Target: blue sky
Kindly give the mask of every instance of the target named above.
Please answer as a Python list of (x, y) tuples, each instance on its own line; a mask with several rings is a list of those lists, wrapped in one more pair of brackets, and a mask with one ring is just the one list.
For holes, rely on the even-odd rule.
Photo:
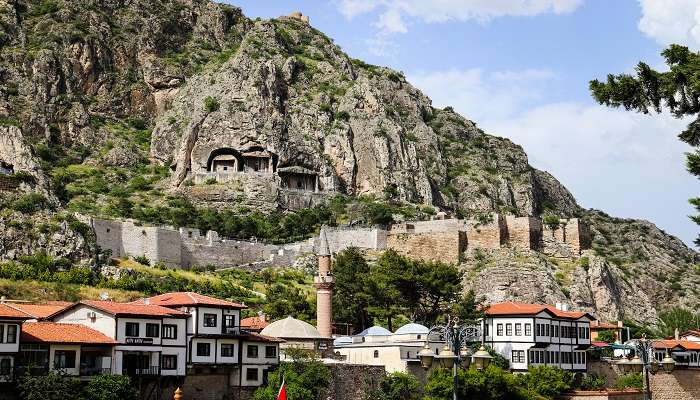
[(647, 219), (690, 244), (697, 234), (699, 228), (686, 217), (693, 211), (686, 201), (700, 192), (699, 182), (684, 170), (684, 152), (690, 149), (677, 140), (676, 135), (688, 121), (676, 120), (667, 115), (645, 116), (598, 106), (590, 97), (588, 81), (595, 78), (604, 79), (607, 73), (630, 72), (640, 59), (658, 68), (664, 68), (659, 52), (669, 43), (678, 43), (700, 49), (700, 0), (334, 0), (330, 1), (252, 0), (232, 0), (227, 2), (241, 7), (247, 16), (267, 18), (280, 16), (298, 10), (311, 17), (311, 24), (334, 39), (350, 56), (403, 71), (412, 83), (432, 98), (436, 107), (451, 106), (489, 133), (509, 138), (524, 147), (533, 166), (550, 172), (570, 189), (582, 206), (604, 210), (614, 216)]

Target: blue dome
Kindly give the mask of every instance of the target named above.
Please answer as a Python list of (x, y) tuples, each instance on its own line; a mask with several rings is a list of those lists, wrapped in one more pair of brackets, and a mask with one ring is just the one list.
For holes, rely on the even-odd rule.
[(348, 344), (352, 344), (352, 338), (348, 336), (345, 336), (335, 339), (333, 343), (334, 345), (335, 346), (340, 346)]
[(378, 326), (374, 326), (369, 328), (368, 328), (361, 332), (358, 336), (366, 337), (367, 336), (391, 336), (392, 334), (390, 331), (382, 327)]
[(427, 334), (430, 329), (420, 324), (410, 323), (403, 326), (396, 330), (395, 334), (399, 335), (406, 334)]

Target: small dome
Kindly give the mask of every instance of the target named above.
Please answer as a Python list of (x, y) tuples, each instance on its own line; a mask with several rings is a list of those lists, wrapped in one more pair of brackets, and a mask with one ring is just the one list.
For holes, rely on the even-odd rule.
[(390, 331), (380, 326), (375, 326), (368, 328), (361, 332), (358, 336), (366, 337), (367, 336), (391, 336), (392, 334)]
[(413, 334), (427, 334), (430, 329), (420, 324), (414, 323), (409, 323), (399, 328), (395, 333), (396, 335)]
[(353, 342), (352, 338), (348, 336), (342, 336), (344, 337), (340, 337), (335, 340), (334, 341), (334, 347), (342, 346), (348, 344), (352, 344)]
[(318, 330), (310, 324), (300, 320), (290, 317), (273, 322), (262, 330), (261, 333), (263, 335), (280, 338), (307, 339), (313, 339), (322, 338)]

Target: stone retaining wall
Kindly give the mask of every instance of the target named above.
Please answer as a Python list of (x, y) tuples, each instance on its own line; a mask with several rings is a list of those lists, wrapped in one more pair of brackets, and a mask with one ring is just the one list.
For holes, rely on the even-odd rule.
[(367, 394), (377, 389), (380, 381), (386, 374), (384, 366), (355, 365), (351, 364), (329, 364), (331, 375), (331, 381), (326, 392), (321, 396), (325, 400), (354, 400), (367, 398)]
[(689, 369), (685, 370), (676, 370), (671, 374), (659, 373), (651, 376), (651, 385), (653, 398), (661, 400), (700, 400), (700, 369)]
[(393, 233), (388, 235), (387, 240), (387, 248), (392, 249), (399, 253), (412, 259), (428, 261), (437, 261), (447, 263), (459, 263), (463, 251), (466, 244), (466, 236), (465, 232), (455, 231), (446, 231), (442, 232), (406, 233)]

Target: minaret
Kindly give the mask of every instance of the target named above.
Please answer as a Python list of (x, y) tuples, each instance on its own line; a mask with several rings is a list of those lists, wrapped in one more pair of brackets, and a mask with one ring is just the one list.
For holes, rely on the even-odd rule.
[(319, 269), (318, 274), (314, 279), (314, 284), (317, 294), (317, 328), (322, 337), (332, 338), (332, 329), (331, 325), (332, 319), (332, 295), (334, 283), (334, 279), (331, 273), (331, 256), (325, 227), (322, 227), (319, 238), (319, 245), (317, 251), (318, 263)]

